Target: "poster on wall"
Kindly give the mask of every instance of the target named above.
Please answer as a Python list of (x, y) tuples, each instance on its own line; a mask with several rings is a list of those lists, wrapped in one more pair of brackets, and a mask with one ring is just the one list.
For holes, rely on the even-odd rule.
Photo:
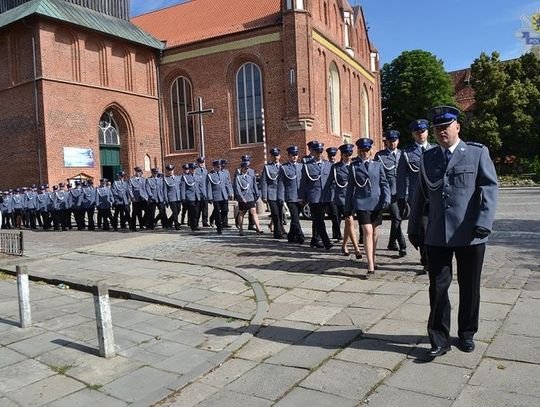
[(94, 168), (94, 154), (93, 149), (68, 147), (63, 147), (64, 155), (64, 167), (75, 167)]

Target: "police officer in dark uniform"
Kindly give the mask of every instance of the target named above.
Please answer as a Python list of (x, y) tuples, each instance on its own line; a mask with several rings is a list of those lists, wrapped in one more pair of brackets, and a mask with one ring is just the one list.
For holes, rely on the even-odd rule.
[[(428, 142), (428, 134), (429, 122), (424, 119), (417, 119), (408, 124), (415, 142), (407, 146), (403, 149), (397, 169), (396, 192), (396, 196), (398, 204), (402, 213), (406, 203), (411, 204), (415, 190), (418, 184), (418, 179), (420, 160), (424, 152), (436, 146)], [(421, 232), (419, 245), (420, 249), (421, 263), (424, 267), (418, 274), (425, 274), (427, 271), (427, 259), (424, 247), (423, 240), (424, 232)], [(424, 209), (424, 230), (427, 220), (427, 214), (429, 209), (427, 205)]]
[(207, 191), (206, 195), (209, 201), (213, 206), (212, 218), (214, 219), (218, 234), (222, 234), (222, 223), (229, 199), (232, 199), (234, 195), (233, 187), (229, 177), (224, 171), (221, 171), (221, 160), (213, 160), (213, 171), (208, 172), (206, 182)]
[(280, 165), (281, 150), (276, 147), (269, 149), (270, 157), (270, 161), (264, 165), (260, 180), (261, 198), (263, 202), (268, 204), (271, 215), (271, 221), (274, 239), (283, 239), (285, 233), (283, 229), (282, 221), (283, 213), (283, 190), (278, 188), (278, 180), (281, 164)]
[(199, 210), (200, 207), (199, 202), (202, 196), (201, 187), (200, 176), (195, 173), (196, 167), (195, 163), (189, 163), (188, 166), (189, 173), (182, 176), (183, 181), (181, 184), (181, 196), (184, 206), (186, 206), (188, 211), (188, 224), (193, 232), (200, 230), (198, 226)]
[[(187, 212), (187, 208), (184, 204), (183, 206), (182, 204), (180, 225), (184, 225), (186, 224), (185, 219)], [(182, 173), (183, 174), (179, 176), (180, 184), (180, 186), (183, 181), (183, 179), (182, 175), (186, 175), (187, 174), (189, 173), (189, 164), (185, 163), (182, 166)]]
[(82, 198), (83, 220), (84, 225), (84, 215), (88, 220), (88, 230), (92, 231), (95, 230), (94, 214), (96, 205), (96, 192), (92, 180), (86, 180), (82, 187)]
[(298, 161), (299, 150), (297, 146), (291, 146), (287, 148), (288, 157), (288, 161), (283, 164), (280, 169), (280, 173), (278, 179), (278, 187), (281, 191), (277, 194), (283, 196), (284, 201), (289, 209), (291, 219), (290, 224), (290, 228), (287, 237), (289, 243), (298, 243), (303, 244), (305, 239), (303, 231), (300, 222), (300, 214), (301, 208), (299, 202), (299, 191), (303, 165)]
[(387, 209), (391, 220), (390, 236), (388, 246), (388, 250), (399, 250), (399, 257), (406, 256), (406, 242), (401, 227), (401, 214), (396, 195), (397, 191), (396, 184), (398, 163), (401, 157), (401, 152), (398, 148), (400, 133), (396, 130), (388, 130), (384, 132), (384, 138), (386, 149), (380, 150), (375, 156), (375, 160), (380, 161), (384, 169), (391, 193), (391, 203)]
[(1, 202), (2, 224), (1, 229), (12, 229), (13, 205), (13, 199), (9, 192), (10, 191), (3, 191), (2, 194)]
[[(341, 241), (342, 237), (340, 226), (340, 222), (341, 220), (336, 206), (333, 199), (335, 190), (335, 185), (336, 184), (332, 183), (332, 197), (330, 202), (327, 207), (327, 214), (330, 218), (332, 223), (332, 238), (337, 241)], [(326, 149), (326, 151), (328, 160), (332, 165), (336, 163), (336, 157), (338, 148), (334, 147), (330, 147)]]
[(130, 227), (132, 231), (136, 231), (137, 219), (139, 224), (140, 229), (143, 229), (145, 225), (146, 214), (148, 197), (146, 189), (146, 178), (142, 177), (143, 172), (140, 166), (134, 167), (134, 176), (129, 179), (128, 186), (128, 195), (132, 204), (132, 214)]
[(450, 348), (450, 326), (451, 308), (448, 292), (452, 279), (452, 260), (455, 255), (457, 266), (457, 279), (459, 287), (458, 334), (460, 350), (471, 353), (475, 347), (473, 338), (478, 329), (481, 274), (487, 239), (492, 229), (498, 195), (497, 175), (487, 147), (475, 142), (463, 142), (459, 137), (460, 126), (458, 122), (459, 110), (450, 106), (440, 106), (430, 110), (429, 115), (439, 147), (431, 149), (423, 155), (420, 165), (420, 183), (414, 196), (408, 228), (409, 239), (414, 246), (418, 247), (422, 228), (421, 220), (425, 203), (430, 204), (425, 239), (429, 271), (429, 281), (430, 313), (428, 323), (428, 330), (431, 346), (426, 356), (432, 358), (445, 354)]
[(120, 171), (117, 175), (117, 179), (112, 183), (111, 190), (114, 201), (113, 205), (114, 209), (112, 224), (114, 230), (118, 229), (119, 225), (121, 229), (125, 229), (126, 223), (130, 224), (130, 203), (128, 193), (129, 184), (125, 179), (125, 171)]
[(102, 178), (100, 181), (100, 186), (96, 188), (96, 197), (97, 219), (98, 227), (106, 231), (110, 230), (110, 226), (113, 222), (111, 209), (114, 202), (114, 199), (111, 188), (108, 184), (108, 179)]
[(157, 218), (161, 220), (161, 224), (163, 228), (167, 226), (167, 219), (165, 211), (165, 202), (164, 191), (163, 178), (159, 176), (159, 168), (151, 168), (151, 177), (147, 178), (146, 183), (146, 191), (148, 199), (147, 228), (151, 230), (155, 228), (156, 221), (155, 216), (156, 208), (158, 211), (158, 216)]
[(27, 226), (31, 229), (36, 229), (37, 199), (36, 186), (32, 185), (24, 194), (24, 209), (27, 221)]
[[(199, 206), (199, 215), (202, 219), (202, 227), (209, 227), (208, 212), (208, 201), (206, 198), (206, 192), (205, 183), (208, 172), (206, 165), (206, 157), (198, 157), (196, 161), (197, 167), (195, 170), (195, 174), (198, 176), (197, 180), (202, 180), (200, 187), (204, 190), (204, 194), (203, 194), (198, 202)], [(199, 222), (197, 218), (197, 225)]]
[(175, 175), (174, 172), (175, 166), (172, 164), (168, 164), (165, 166), (166, 174), (163, 179), (165, 194), (165, 201), (171, 210), (172, 214), (168, 220), (168, 227), (174, 226), (175, 230), (180, 230), (180, 224), (178, 219), (181, 208), (180, 181), (180, 176)]

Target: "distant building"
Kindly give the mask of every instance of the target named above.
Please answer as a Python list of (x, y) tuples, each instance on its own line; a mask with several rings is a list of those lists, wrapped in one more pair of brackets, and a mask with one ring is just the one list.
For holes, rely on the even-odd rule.
[(473, 114), (475, 107), (475, 92), (471, 85), (471, 72), (470, 68), (466, 68), (460, 70), (449, 72), (453, 82), (456, 102), (461, 111), (465, 113), (469, 120)]

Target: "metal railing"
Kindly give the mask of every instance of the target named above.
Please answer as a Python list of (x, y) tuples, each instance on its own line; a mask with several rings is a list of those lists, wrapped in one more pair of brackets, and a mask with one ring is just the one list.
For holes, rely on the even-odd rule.
[(0, 231), (0, 252), (9, 255), (15, 255), (22, 256), (24, 248), (23, 239), (23, 232), (21, 231), (14, 232), (8, 231)]

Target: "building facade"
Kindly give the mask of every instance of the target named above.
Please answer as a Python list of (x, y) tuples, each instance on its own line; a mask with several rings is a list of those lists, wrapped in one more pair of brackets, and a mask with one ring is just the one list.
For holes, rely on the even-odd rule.
[[(211, 158), (226, 158), (233, 164), (243, 154), (252, 154), (255, 168), (262, 167), (267, 149), (276, 146), (283, 149), (294, 144), (303, 149), (308, 140), (318, 139), (330, 147), (368, 136), (381, 143), (380, 83), (377, 51), (370, 44), (361, 8), (351, 7), (346, 0), (275, 0), (246, 2), (238, 0), (194, 0), (127, 20), (128, 1), (90, 0), (46, 0), (18, 1), (0, 0), (0, 121), (0, 183), (2, 187), (42, 183), (52, 184), (77, 177), (111, 178), (121, 167), (129, 173), (136, 164), (146, 170), (166, 163), (183, 164), (203, 154)], [(203, 140), (199, 116), (187, 114), (198, 109), (197, 98), (214, 112), (202, 115), (205, 131)]]

